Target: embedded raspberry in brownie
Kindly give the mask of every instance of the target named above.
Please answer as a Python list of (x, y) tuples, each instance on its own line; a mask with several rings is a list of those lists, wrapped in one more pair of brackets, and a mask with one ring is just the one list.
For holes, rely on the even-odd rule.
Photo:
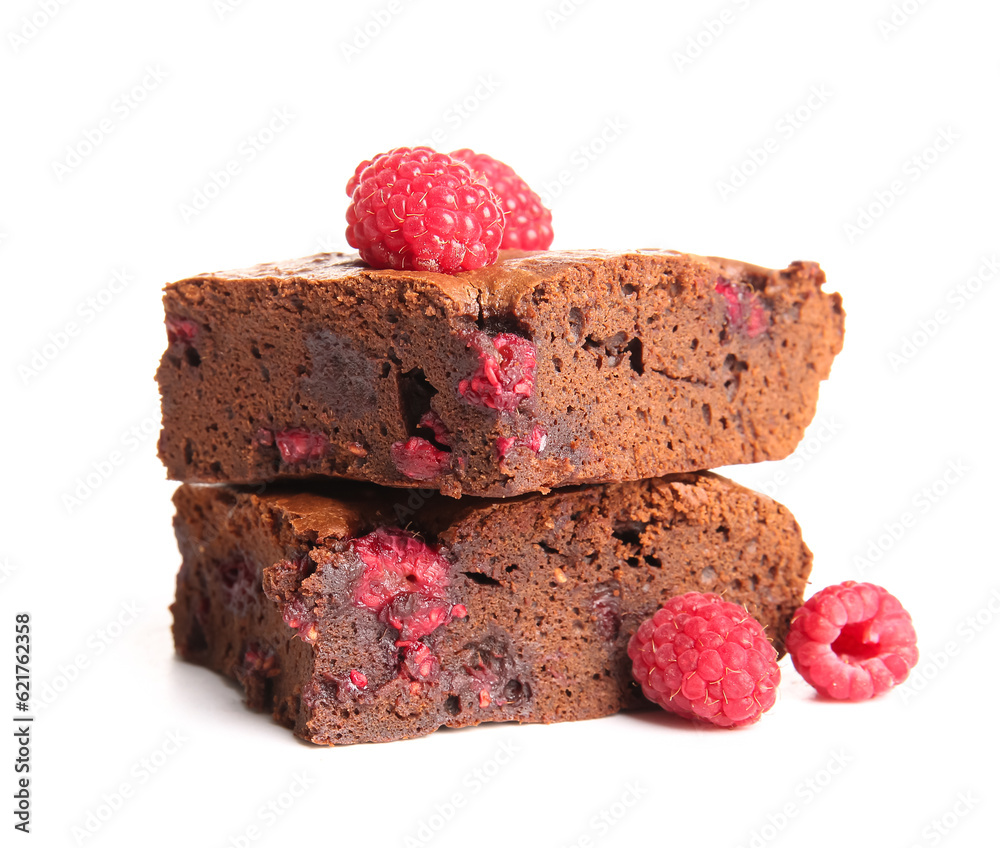
[(619, 633), (621, 625), (621, 586), (618, 580), (613, 580), (602, 583), (597, 586), (592, 599), (593, 613), (597, 631), (601, 638), (610, 642), (615, 640)]
[(284, 602), (282, 611), (283, 617), (286, 624), (297, 631), (297, 636), (303, 641), (309, 643), (315, 642), (319, 636), (317, 627), (318, 619), (313, 609), (304, 599), (301, 595), (297, 595)]
[(546, 447), (548, 436), (547, 431), (539, 425), (535, 425), (532, 429), (526, 442), (526, 446), (536, 454), (541, 452)]
[(548, 435), (546, 429), (537, 424), (532, 429), (527, 437), (523, 438), (511, 437), (499, 437), (496, 441), (496, 453), (499, 460), (505, 459), (515, 447), (522, 446), (537, 454), (544, 450), (547, 443)]
[(291, 428), (274, 432), (274, 441), (284, 462), (291, 464), (296, 464), (322, 458), (330, 442), (325, 434), (300, 428)]
[(450, 431), (435, 411), (431, 410), (422, 416), (418, 424), (418, 429), (425, 429), (430, 431), (432, 435), (432, 439), (439, 447), (450, 447)]
[(451, 616), (451, 605), (444, 601), (426, 597), (416, 593), (404, 593), (393, 599), (383, 610), (383, 616), (386, 623), (400, 631), (397, 644), (418, 640), (428, 635), (449, 621)]
[(727, 314), (729, 325), (745, 333), (747, 337), (754, 338), (767, 330), (768, 324), (767, 314), (756, 291), (748, 286), (740, 286), (719, 276), (715, 283), (715, 291), (723, 295), (727, 303)]
[(223, 600), (228, 609), (238, 616), (245, 616), (259, 591), (256, 568), (243, 558), (236, 558), (220, 564), (220, 581)]
[(435, 681), (440, 673), (440, 662), (438, 658), (425, 643), (417, 642), (403, 646), (402, 650), (401, 671), (417, 682)]
[(405, 594), (418, 594), (426, 598), (445, 599), (449, 583), (449, 564), (442, 556), (413, 534), (398, 529), (380, 528), (369, 534), (352, 541), (350, 546), (364, 564), (364, 570), (360, 577), (354, 593), (355, 602), (379, 613), (394, 599)]
[(198, 331), (198, 325), (193, 321), (168, 314), (165, 319), (168, 341), (169, 344), (180, 343), (187, 345), (192, 343)]
[(498, 437), (496, 441), (496, 450), (498, 459), (502, 460), (506, 458), (517, 443), (517, 439), (514, 437)]
[(413, 436), (405, 442), (394, 442), (390, 449), (390, 454), (396, 467), (405, 477), (415, 480), (430, 480), (440, 475), (450, 465), (450, 452), (440, 449), (424, 438)]
[(501, 333), (491, 338), (482, 331), (471, 335), (467, 346), (478, 355), (479, 361), (477, 368), (469, 378), (461, 380), (458, 388), (460, 395), (470, 403), (504, 412), (513, 412), (522, 401), (533, 394), (536, 369), (536, 348), (530, 341), (511, 333)]

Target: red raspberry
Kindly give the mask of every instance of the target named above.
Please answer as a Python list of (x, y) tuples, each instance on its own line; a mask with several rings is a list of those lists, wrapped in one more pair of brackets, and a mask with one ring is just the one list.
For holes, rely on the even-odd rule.
[(394, 442), (390, 448), (390, 455), (396, 468), (407, 478), (415, 480), (429, 480), (438, 476), (448, 468), (451, 456), (449, 452), (441, 450), (429, 441), (420, 437), (411, 437), (405, 442)]
[(763, 626), (740, 607), (712, 593), (690, 592), (670, 599), (650, 618), (643, 622), (629, 643), (628, 654), (633, 664), (633, 673), (645, 696), (667, 710), (688, 718), (705, 720), (721, 727), (737, 727), (754, 723), (774, 704), (780, 677), (776, 651), (766, 636)]
[(347, 240), (368, 264), (376, 268), (410, 269), (456, 273), (496, 263), (504, 229), (503, 207), (488, 186), (477, 178), (466, 164), (426, 147), (395, 149), (359, 164), (346, 189), (352, 200), (347, 212)]
[(754, 338), (767, 330), (768, 324), (767, 314), (756, 291), (749, 287), (740, 287), (719, 275), (714, 285), (715, 291), (723, 295), (727, 303), (727, 317), (729, 324), (738, 330), (744, 332), (750, 339)]
[(165, 321), (169, 345), (179, 342), (189, 346), (197, 335), (198, 325), (190, 320), (167, 314)]
[(365, 567), (355, 591), (355, 601), (379, 614), (393, 601), (403, 595), (418, 594), (425, 598), (444, 600), (449, 582), (449, 562), (419, 538), (405, 531), (389, 528), (381, 528), (365, 536), (352, 541), (351, 546)]
[(505, 412), (513, 412), (521, 402), (533, 394), (537, 361), (537, 352), (532, 342), (510, 333), (501, 333), (491, 338), (483, 332), (472, 334), (467, 345), (477, 353), (479, 360), (477, 370), (467, 379), (459, 380), (458, 393), (470, 403)]
[(289, 464), (296, 464), (318, 459), (323, 457), (329, 445), (329, 440), (325, 434), (300, 428), (292, 428), (274, 432), (273, 438), (283, 461)]
[(832, 698), (854, 701), (866, 700), (883, 693), (904, 681), (918, 658), (915, 633), (910, 616), (897, 599), (883, 588), (872, 584), (847, 581), (838, 585), (825, 588), (812, 597), (794, 613), (786, 645), (796, 669), (820, 693)]
[(477, 154), (468, 149), (453, 151), (451, 156), (468, 164), (473, 171), (485, 178), (486, 182), (501, 202), (505, 217), (503, 239), (500, 246), (505, 249), (541, 250), (549, 249), (553, 240), (552, 217), (551, 211), (544, 207), (540, 198), (510, 166), (485, 154)]

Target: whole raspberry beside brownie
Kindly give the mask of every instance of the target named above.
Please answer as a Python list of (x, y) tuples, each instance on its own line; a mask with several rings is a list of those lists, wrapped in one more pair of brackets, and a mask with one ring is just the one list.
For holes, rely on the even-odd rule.
[(835, 699), (861, 701), (882, 694), (905, 680), (918, 658), (915, 633), (910, 615), (896, 598), (879, 585), (847, 581), (838, 585), (825, 588), (809, 599), (794, 615), (786, 646), (799, 673), (822, 694)]
[(639, 627), (628, 646), (628, 655), (633, 664), (633, 674), (648, 699), (683, 717), (707, 721), (720, 727), (738, 727), (754, 723), (774, 704), (780, 677), (776, 650), (768, 639), (763, 626), (744, 609), (712, 593), (689, 592), (670, 599)]

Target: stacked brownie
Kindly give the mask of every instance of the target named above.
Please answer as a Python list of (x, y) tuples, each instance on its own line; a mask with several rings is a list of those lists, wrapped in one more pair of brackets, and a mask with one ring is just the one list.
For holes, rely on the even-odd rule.
[(810, 572), (811, 556), (786, 508), (702, 469), (788, 456), (814, 414), (818, 389), (843, 341), (843, 313), (838, 295), (823, 293), (819, 266), (799, 262), (780, 272), (728, 260), (660, 251), (505, 252), (496, 265), (454, 275), (373, 269), (354, 258), (332, 254), (192, 278), (168, 286), (164, 298), (169, 345), (158, 372), (165, 418), (159, 452), (172, 478), (178, 480), (176, 530), (183, 558), (173, 610), (175, 643), (181, 656), (239, 680), (252, 708), (268, 711), (303, 738), (325, 744), (392, 740), (485, 721), (560, 721), (606, 715), (641, 703), (625, 651), (630, 634), (668, 597), (690, 590), (716, 592), (744, 606), (766, 626), (779, 649)]

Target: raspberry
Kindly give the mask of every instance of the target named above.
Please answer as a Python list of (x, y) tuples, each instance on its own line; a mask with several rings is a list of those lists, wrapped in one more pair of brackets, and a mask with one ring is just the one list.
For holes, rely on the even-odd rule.
[(401, 670), (415, 681), (419, 682), (435, 680), (440, 672), (440, 661), (424, 643), (417, 642), (403, 646), (401, 661)]
[(504, 460), (516, 446), (524, 446), (536, 454), (540, 453), (546, 447), (548, 434), (542, 426), (536, 425), (532, 429), (529, 435), (523, 439), (512, 437), (498, 437), (496, 441), (496, 452), (498, 460)]
[(405, 531), (388, 528), (380, 528), (372, 533), (352, 541), (351, 546), (365, 566), (355, 591), (355, 602), (380, 614), (391, 602), (403, 595), (415, 593), (426, 599), (444, 600), (449, 582), (449, 563), (422, 540)]
[(633, 665), (633, 674), (648, 699), (686, 718), (705, 720), (721, 727), (738, 727), (754, 723), (774, 704), (780, 677), (776, 652), (765, 634), (763, 626), (740, 607), (712, 593), (690, 592), (670, 599), (650, 618), (643, 622), (629, 642), (628, 653)]
[(516, 446), (517, 440), (515, 437), (498, 437), (496, 441), (496, 451), (498, 459), (502, 460), (506, 458), (512, 449)]
[(838, 585), (825, 588), (812, 597), (794, 613), (786, 645), (796, 669), (821, 694), (841, 700), (862, 701), (882, 694), (905, 680), (918, 658), (915, 633), (910, 616), (897, 599), (883, 588), (872, 584), (847, 581)]
[(548, 435), (546, 430), (539, 425), (535, 425), (530, 433), (526, 443), (527, 447), (536, 454), (541, 452), (546, 447)]
[(727, 302), (727, 315), (729, 324), (742, 331), (750, 338), (754, 338), (767, 330), (767, 318), (764, 308), (756, 291), (748, 287), (738, 287), (720, 275), (715, 282), (715, 291), (723, 295)]
[(169, 345), (179, 342), (185, 345), (189, 345), (193, 342), (198, 330), (198, 325), (190, 320), (171, 315), (167, 315), (165, 321)]
[(449, 621), (451, 617), (451, 605), (439, 599), (425, 597), (415, 593), (405, 593), (397, 596), (383, 609), (383, 617), (386, 623), (400, 631), (397, 644), (410, 642), (421, 639)]
[(418, 429), (425, 429), (431, 431), (433, 443), (434, 442), (443, 447), (449, 447), (451, 432), (434, 410), (430, 410), (423, 415), (417, 425)]
[(394, 442), (390, 448), (390, 455), (397, 469), (407, 478), (417, 480), (429, 480), (435, 478), (448, 467), (450, 460), (450, 453), (439, 449), (429, 441), (420, 437), (412, 437), (405, 442)]
[(246, 616), (258, 596), (260, 589), (260, 584), (255, 566), (243, 559), (237, 558), (226, 562), (220, 565), (220, 574), (221, 592), (224, 604), (234, 615), (241, 617)]
[(293, 593), (293, 595), (281, 605), (283, 619), (288, 626), (298, 631), (296, 635), (303, 641), (310, 644), (315, 642), (319, 637), (318, 620), (314, 607), (310, 606), (300, 593)]
[(487, 185), (476, 177), (465, 163), (426, 147), (404, 148), (395, 149), (359, 164), (346, 189), (352, 198), (347, 214), (347, 240), (368, 264), (376, 268), (434, 271), (452, 274), (496, 263), (504, 229), (504, 218), (501, 203)]
[[(513, 412), (521, 402), (533, 394), (536, 368), (536, 348), (530, 341), (510, 333), (501, 333), (491, 339), (487, 334), (480, 332), (472, 335), (467, 346), (478, 354), (479, 362), (477, 369), (470, 377), (459, 382), (458, 390), (461, 396), (470, 403), (505, 412)], [(540, 437), (535, 441), (540, 444)]]
[(503, 238), (500, 247), (505, 249), (542, 250), (548, 249), (553, 241), (552, 216), (551, 211), (544, 207), (540, 198), (510, 166), (485, 154), (477, 154), (467, 148), (450, 153), (452, 157), (466, 163), (476, 174), (481, 175), (500, 201), (504, 212), (504, 225)]
[(290, 464), (296, 464), (321, 458), (325, 453), (329, 443), (328, 439), (325, 434), (300, 428), (292, 428), (274, 432), (273, 438), (283, 461)]

